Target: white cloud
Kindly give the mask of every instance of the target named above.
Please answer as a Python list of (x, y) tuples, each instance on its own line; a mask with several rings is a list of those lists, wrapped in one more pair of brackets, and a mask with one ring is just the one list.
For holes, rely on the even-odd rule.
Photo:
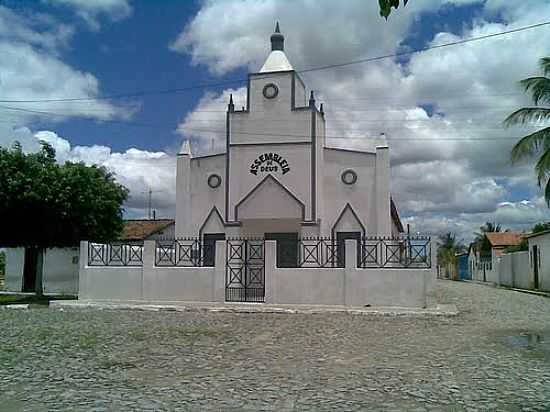
[(233, 96), (235, 107), (239, 108), (246, 105), (246, 87), (237, 89), (229, 89), (224, 91), (220, 94), (212, 93), (206, 93), (201, 99), (194, 110), (188, 113), (180, 123), (177, 128), (177, 132), (187, 139), (191, 139), (192, 154), (217, 153), (225, 151), (225, 114), (231, 93)]
[(147, 217), (148, 191), (152, 189), (152, 208), (157, 211), (157, 217), (173, 217), (175, 213), (175, 185), (176, 157), (163, 152), (154, 152), (132, 148), (122, 152), (113, 152), (110, 147), (97, 145), (89, 146), (72, 146), (68, 140), (59, 136), (54, 132), (45, 130), (34, 132), (27, 128), (22, 128), (15, 131), (9, 139), (0, 137), (0, 146), (10, 146), (16, 139), (21, 143), (25, 152), (34, 152), (40, 149), (40, 141), (44, 141), (50, 144), (56, 151), (56, 158), (59, 163), (69, 162), (83, 162), (88, 165), (96, 164), (105, 167), (114, 174), (118, 182), (127, 187), (130, 191), (129, 199), (125, 206), (128, 217)]
[[(510, 151), (517, 138), (528, 131), (520, 128), (504, 129), (501, 123), (507, 114), (529, 102), (517, 85), (518, 79), (537, 74), (538, 59), (549, 54), (546, 27), (459, 46), (427, 51), (412, 55), (409, 60), (399, 62), (389, 59), (324, 71), (304, 73), (305, 82), (325, 104), (327, 135), (337, 137), (329, 140), (330, 145), (372, 149), (380, 132), (385, 132), (390, 143), (394, 168), (394, 195), (402, 212), (429, 231), (455, 230), (466, 235), (488, 219), (520, 228), (520, 222), (530, 225), (533, 220), (550, 220), (550, 213), (544, 203), (532, 201), (540, 196), (530, 164), (511, 166)], [(256, 72), (269, 52), (269, 39), (275, 20), (279, 20), (285, 39), (285, 51), (296, 70), (396, 52), (421, 13), (435, 11), (446, 3), (462, 4), (475, 3), (483, 4), (483, 11), (464, 24), (461, 34), (437, 33), (431, 41), (432, 45), (495, 33), (550, 19), (550, 4), (534, 0), (518, 3), (502, 0), (417, 1), (393, 14), (388, 22), (378, 17), (377, 2), (350, 1), (345, 3), (317, 2), (314, 8), (306, 1), (252, 1), (204, 1), (200, 10), (171, 45), (173, 50), (191, 55), (194, 64), (206, 66), (212, 74), (223, 75), (243, 66)], [(223, 114), (229, 97), (227, 92), (205, 96), (193, 112), (188, 114), (177, 129), (184, 135), (206, 143), (210, 136), (190, 131), (200, 123), (209, 128), (223, 128)], [(208, 115), (203, 111), (215, 108), (221, 114)], [(220, 148), (224, 139), (221, 135), (215, 146)], [(495, 24), (498, 15), (502, 21)]]
[(133, 106), (121, 107), (113, 104), (106, 100), (92, 100), (100, 96), (100, 84), (97, 78), (91, 73), (75, 69), (64, 62), (61, 56), (62, 52), (67, 46), (72, 34), (72, 28), (59, 23), (53, 17), (45, 15), (35, 16), (22, 16), (0, 5), (0, 89), (0, 99), (8, 101), (54, 99), (79, 97), (92, 99), (88, 101), (35, 103), (0, 102), (0, 121), (3, 125), (24, 126), (36, 119), (47, 119), (51, 121), (61, 121), (67, 118), (76, 116), (102, 120), (108, 120), (119, 117), (125, 118), (131, 116), (137, 108)]
[(132, 14), (132, 8), (127, 0), (43, 0), (54, 5), (69, 7), (75, 11), (77, 15), (85, 21), (92, 30), (99, 30), (101, 26), (100, 21), (100, 17), (105, 17), (112, 21), (119, 21), (128, 17)]
[[(6, 7), (0, 6), (0, 38), (6, 41), (22, 42), (37, 47), (45, 48), (51, 52), (55, 52), (58, 48), (67, 46), (68, 42), (74, 33), (73, 28), (69, 25), (63, 24), (52, 17), (45, 15), (34, 15), (22, 16), (15, 13)], [(44, 28), (42, 30), (37, 30), (38, 25)]]

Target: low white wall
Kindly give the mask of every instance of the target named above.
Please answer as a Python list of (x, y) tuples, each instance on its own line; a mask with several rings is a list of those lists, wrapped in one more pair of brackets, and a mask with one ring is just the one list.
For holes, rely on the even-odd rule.
[(80, 271), (79, 282), (79, 290), (78, 295), (79, 299), (96, 299), (100, 300), (107, 299), (133, 300), (142, 298), (142, 267), (116, 267), (112, 266), (107, 268), (103, 267), (88, 267)]
[(346, 279), (346, 305), (359, 306), (369, 305), (374, 306), (426, 307), (426, 286), (432, 274), (431, 269), (358, 269), (349, 273)]
[[(331, 269), (307, 268), (278, 268), (274, 265), (270, 267), (266, 259), (266, 280), (273, 277), (272, 284), (274, 288), (271, 302), (266, 300), (267, 303), (291, 304), (309, 304), (340, 305), (344, 304), (344, 285), (345, 269), (329, 268)], [(268, 248), (266, 241), (266, 255)]]
[[(539, 290), (550, 291), (550, 233), (543, 234), (540, 234), (534, 237), (530, 237), (528, 240), (529, 248), (529, 253), (532, 254), (533, 250), (533, 246), (537, 245), (539, 256), (539, 269), (538, 273), (539, 281)], [(534, 287), (534, 270), (533, 263), (532, 259), (529, 264), (530, 276), (530, 286)]]
[(78, 293), (79, 253), (79, 248), (57, 248), (45, 249), (43, 256), (43, 268), (42, 277), (44, 294), (60, 294), (75, 295)]
[(90, 300), (129, 300), (182, 301), (199, 301), (208, 302), (219, 301), (223, 302), (225, 295), (225, 243), (221, 242), (216, 248), (216, 267), (155, 267), (155, 241), (145, 241), (143, 251), (143, 266), (88, 266), (88, 242), (81, 242), (79, 299)]
[(23, 276), (25, 253), (25, 249), (21, 247), (19, 248), (5, 248), (6, 256), (5, 279), (5, 290), (13, 292), (21, 292), (23, 285)]
[(499, 284), (505, 286), (526, 289), (530, 289), (529, 253), (525, 251), (523, 252), (518, 252), (501, 255), (499, 263)]
[(321, 269), (317, 268), (276, 268), (276, 241), (265, 241), (266, 292), (266, 303), (289, 304), (309, 304), (362, 306), (366, 305), (379, 306), (424, 307), (427, 303), (427, 295), (433, 292), (436, 280), (435, 261), (432, 261), (434, 269), (422, 269), (410, 268), (406, 269), (388, 268), (364, 269), (355, 267), (357, 249), (354, 240), (346, 240), (346, 267)]
[[(357, 248), (354, 240), (346, 240), (346, 268), (276, 268), (276, 241), (265, 241), (265, 302), (276, 304), (306, 304), (327, 305), (425, 307), (427, 294), (434, 293), (436, 275), (435, 246), (432, 252), (433, 269), (416, 269), (386, 268), (366, 269), (356, 268), (357, 256)], [(216, 264), (214, 268), (192, 267), (155, 267), (155, 241), (146, 241), (143, 250), (143, 266), (135, 267), (105, 266), (97, 267), (88, 265), (88, 245), (86, 241), (81, 244), (79, 299), (103, 300), (107, 299), (132, 300), (225, 302), (225, 280), (226, 250), (224, 241), (219, 241), (216, 248)]]
[(492, 283), (498, 284), (499, 282), (499, 273), (498, 262), (493, 262), (492, 269), (493, 270), (487, 270), (486, 273), (486, 281)]

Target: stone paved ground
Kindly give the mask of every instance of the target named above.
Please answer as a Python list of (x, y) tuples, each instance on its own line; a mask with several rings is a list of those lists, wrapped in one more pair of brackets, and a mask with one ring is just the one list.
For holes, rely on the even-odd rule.
[(375, 411), (550, 410), (550, 299), (478, 285), (445, 281), (439, 284), (443, 301), (457, 304), (462, 314), (453, 318), (400, 318), (333, 315), (190, 313), (34, 309), (33, 310), (0, 310), (0, 411), (183, 411), (206, 410), (342, 411), (365, 410)]

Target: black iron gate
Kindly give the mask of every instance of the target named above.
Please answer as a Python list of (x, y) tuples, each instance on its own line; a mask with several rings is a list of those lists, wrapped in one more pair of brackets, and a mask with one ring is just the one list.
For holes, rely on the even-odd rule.
[(227, 249), (226, 260), (226, 288), (225, 297), (226, 301), (239, 302), (264, 302), (265, 292), (265, 266), (264, 261), (265, 247), (265, 243), (263, 239), (231, 239), (226, 241)]

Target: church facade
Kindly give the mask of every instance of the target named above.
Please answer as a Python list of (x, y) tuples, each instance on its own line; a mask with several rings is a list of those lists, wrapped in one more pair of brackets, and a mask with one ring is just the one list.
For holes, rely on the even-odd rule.
[(141, 242), (117, 242), (104, 244), (82, 241), (80, 249), (79, 300), (109, 299), (147, 301), (228, 302), (249, 302), (277, 304), (426, 307), (435, 285), (435, 258), (437, 251), (429, 237), (405, 235), (391, 195), (390, 149), (383, 143), (371, 151), (332, 148), (327, 145), (325, 113), (284, 54), (284, 38), (277, 27), (271, 38), (272, 50), (260, 71), (249, 75), (245, 107), (238, 109), (230, 97), (226, 114), (225, 152), (206, 156), (193, 156), (187, 141), (177, 159), (177, 207), (174, 233), (167, 238), (148, 239)]
[(206, 242), (232, 237), (257, 237), (279, 241), (307, 237), (329, 237), (341, 240), (370, 236), (394, 236), (402, 232), (403, 228), (391, 196), (390, 148), (384, 144), (371, 151), (361, 151), (327, 147), (325, 131), (327, 120), (322, 106), (316, 102), (313, 91), (307, 92), (305, 84), (288, 60), (284, 52), (284, 38), (277, 27), (271, 38), (271, 52), (259, 72), (249, 74), (248, 80), (246, 106), (237, 110), (231, 97), (227, 107), (226, 120), (226, 149), (224, 153), (205, 156), (193, 156), (188, 143), (184, 143), (177, 160), (177, 188), (176, 237), (200, 237)]

